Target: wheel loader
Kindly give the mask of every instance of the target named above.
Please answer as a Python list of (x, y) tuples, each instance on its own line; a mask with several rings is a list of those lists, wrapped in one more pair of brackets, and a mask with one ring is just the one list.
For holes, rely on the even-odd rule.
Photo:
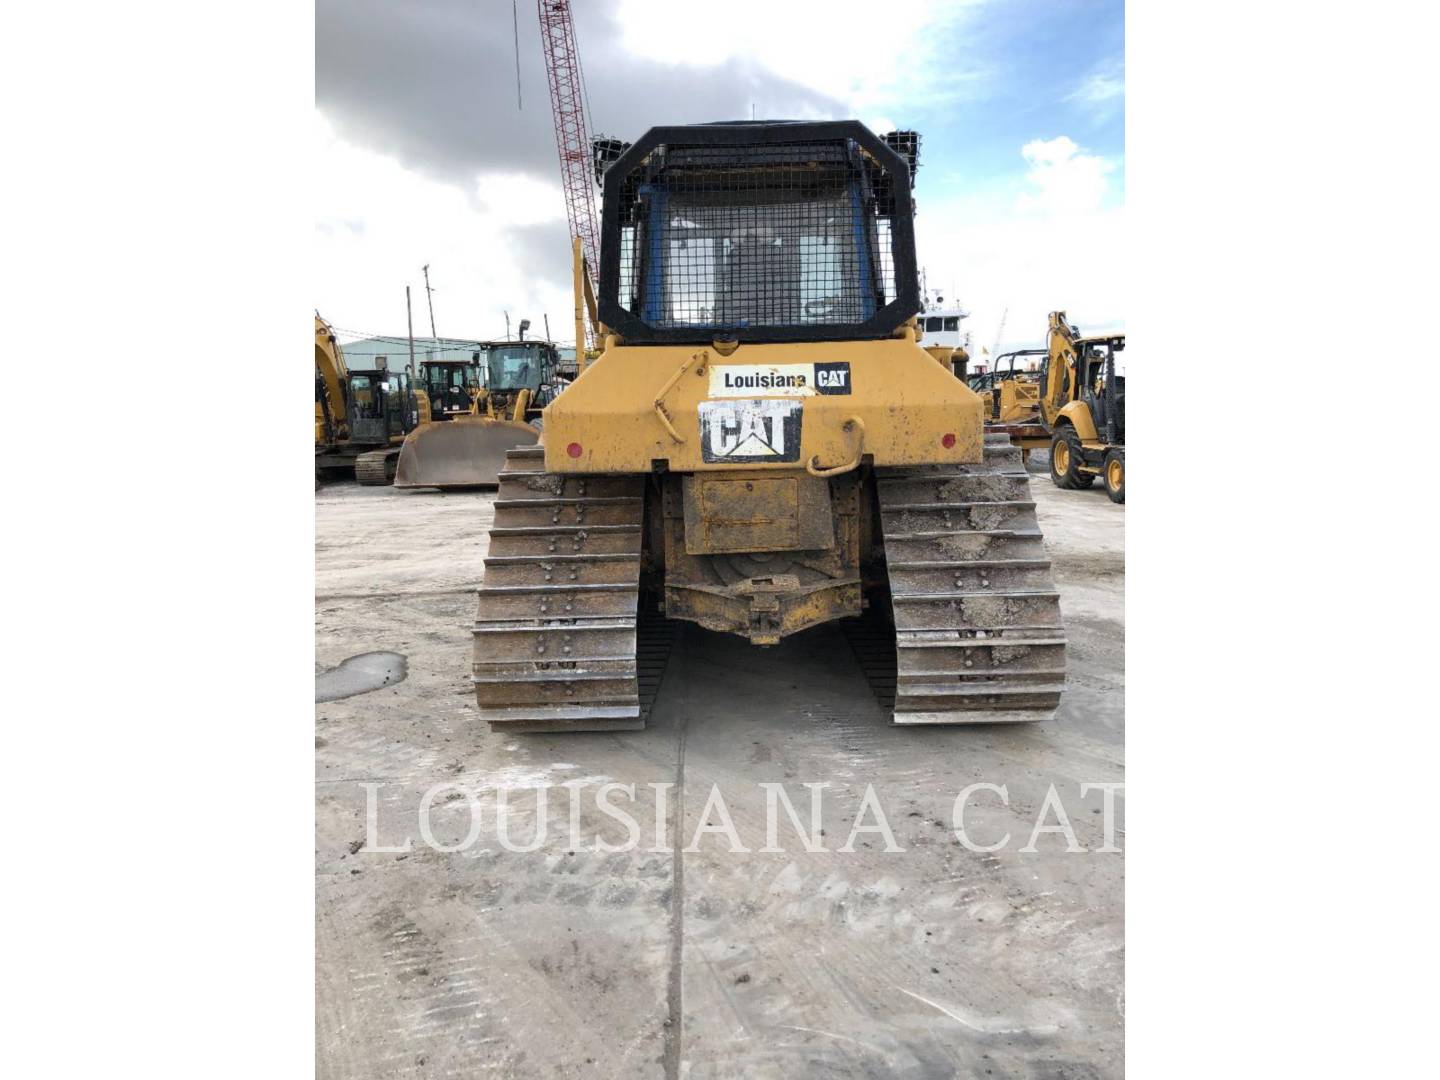
[[(1017, 448), (984, 434), (984, 402), (920, 344), (910, 164), (890, 143), (855, 121), (730, 123), (652, 128), (604, 172), (596, 331), (602, 350), (546, 409), (540, 444), (510, 450), (499, 483), (474, 632), (473, 678), (480, 714), (496, 731), (595, 731), (643, 728), (671, 627), (680, 619), (763, 646), (829, 622), (841, 625), (871, 686), (899, 724), (1035, 721), (1053, 716), (1063, 688), (1065, 641), (1057, 594)], [(577, 298), (586, 269), (577, 256)]]
[(422, 407), (406, 373), (384, 370), (349, 370), (342, 350), (330, 325), (317, 314), (315, 322), (316, 401), (315, 410), (315, 444), (317, 485), (322, 479), (351, 474), (361, 485), (385, 486), (393, 480), (403, 438), (422, 423)]
[(537, 443), (542, 409), (553, 392), (558, 352), (552, 342), (523, 340), (486, 343), (480, 364), (484, 384), (471, 394), (467, 411), (443, 424), (434, 424), (417, 429), (404, 439), (394, 485), (401, 488), (459, 488), (496, 486), (509, 449)]

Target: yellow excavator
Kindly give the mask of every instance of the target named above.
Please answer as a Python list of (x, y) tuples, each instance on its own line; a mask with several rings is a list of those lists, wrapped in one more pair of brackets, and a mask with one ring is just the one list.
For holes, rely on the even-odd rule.
[[(914, 132), (877, 136), (856, 121), (730, 123), (652, 128), (604, 171), (598, 303), (590, 309), (601, 351), (546, 409), (541, 444), (509, 450), (499, 483), (474, 632), (473, 678), (480, 716), (500, 731), (597, 731), (643, 727), (675, 619), (766, 646), (831, 621), (842, 627), (874, 691), (898, 724), (1036, 721), (1053, 717), (1063, 688), (1065, 640), (1058, 598), (1018, 448), (984, 433), (985, 403), (952, 373), (953, 349), (938, 356), (921, 346), (915, 315), (921, 310), (913, 233)], [(576, 256), (575, 305), (591, 295), (587, 269)]]
[(534, 445), (539, 437), (541, 409), (554, 393), (558, 351), (551, 341), (523, 340), (486, 343), (478, 358), (483, 384), (472, 393), (464, 415), (455, 415), (448, 423), (427, 425), (409, 434), (401, 450), (394, 486), (402, 488), (459, 488), (496, 486), (508, 451), (517, 446)]
[(423, 424), (423, 409), (406, 373), (385, 370), (350, 370), (332, 327), (316, 313), (315, 320), (315, 448), (317, 481), (352, 474), (361, 485), (388, 485), (394, 476), (401, 443), (408, 433)]

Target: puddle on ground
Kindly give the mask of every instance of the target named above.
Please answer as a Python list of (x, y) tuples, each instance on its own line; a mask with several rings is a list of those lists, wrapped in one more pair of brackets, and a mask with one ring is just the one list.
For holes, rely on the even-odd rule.
[(402, 654), (382, 651), (364, 653), (348, 658), (336, 667), (316, 673), (315, 703), (334, 701), (369, 692), (401, 682), (407, 677), (407, 658)]

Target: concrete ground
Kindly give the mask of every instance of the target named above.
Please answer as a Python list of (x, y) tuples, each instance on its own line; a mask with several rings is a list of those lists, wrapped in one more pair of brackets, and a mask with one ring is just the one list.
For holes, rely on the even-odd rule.
[[(1123, 853), (1103, 851), (1102, 791), (1079, 786), (1123, 781), (1124, 511), (1100, 491), (1058, 492), (1042, 474), (1031, 483), (1055, 566), (1069, 638), (1067, 692), (1055, 721), (1019, 727), (895, 728), (874, 701), (840, 633), (823, 626), (766, 651), (692, 627), (682, 629), (647, 731), (588, 735), (494, 735), (476, 717), (469, 680), (470, 628), (494, 496), (332, 486), (316, 494), (316, 670), (371, 651), (402, 654), (365, 669), (388, 672), (378, 690), (316, 705), (317, 1064), (320, 1077), (561, 1076), (642, 1077), (1024, 1077), (1074, 1080), (1123, 1074)], [(578, 849), (571, 849), (569, 790), (549, 792), (547, 829), (536, 852), (507, 851), (496, 835), (496, 787), (570, 783), (577, 796)], [(808, 783), (822, 783), (822, 850), (808, 852), (782, 809), (775, 852), (766, 847), (766, 783), (781, 784), (808, 826)], [(593, 841), (625, 842), (625, 825), (597, 809), (598, 784), (637, 784), (634, 801), (612, 797), (641, 827), (635, 850), (596, 853)], [(1008, 808), (993, 789), (975, 795), (964, 818), (968, 838), (994, 852), (969, 851), (950, 828), (956, 795), (976, 781), (1005, 786)], [(537, 792), (512, 797), (512, 847), (536, 834)], [(472, 790), (481, 822), (472, 845), (445, 854), (422, 839), (421, 800), (438, 784), (428, 819), (436, 845), (461, 846), (470, 831)], [(1038, 819), (1058, 824), (1045, 799), (1052, 784), (1082, 852), (1056, 830), (1029, 842)], [(719, 831), (692, 840), (701, 821), (720, 827), (719, 797), (746, 852), (735, 853)], [(850, 830), (878, 822), (873, 807), (860, 813), (869, 784), (899, 849), (891, 852), (881, 833)], [(375, 795), (376, 847), (412, 845), (407, 853), (368, 848), (366, 784)], [(1115, 845), (1124, 848), (1123, 792), (1116, 798)]]

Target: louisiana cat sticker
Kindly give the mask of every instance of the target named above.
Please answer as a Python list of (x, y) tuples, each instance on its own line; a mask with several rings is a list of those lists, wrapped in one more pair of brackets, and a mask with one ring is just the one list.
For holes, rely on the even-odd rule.
[(707, 463), (795, 462), (799, 461), (802, 411), (802, 402), (780, 398), (768, 399), (703, 401), (698, 404), (702, 460)]
[(709, 396), (713, 398), (749, 398), (757, 396), (777, 396), (800, 397), (822, 394), (851, 394), (850, 367), (849, 361), (794, 364), (748, 365), (711, 365)]

